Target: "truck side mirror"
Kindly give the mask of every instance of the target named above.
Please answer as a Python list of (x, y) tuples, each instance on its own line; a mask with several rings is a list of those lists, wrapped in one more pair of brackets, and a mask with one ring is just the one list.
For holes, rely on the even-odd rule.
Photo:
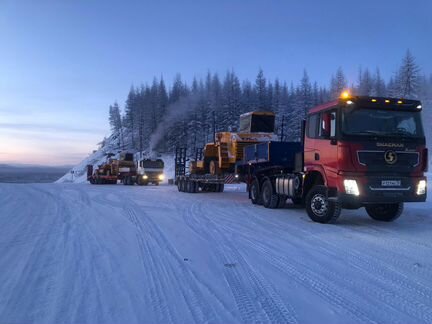
[(321, 136), (325, 138), (330, 138), (331, 128), (331, 115), (330, 113), (326, 113), (322, 116), (321, 131)]

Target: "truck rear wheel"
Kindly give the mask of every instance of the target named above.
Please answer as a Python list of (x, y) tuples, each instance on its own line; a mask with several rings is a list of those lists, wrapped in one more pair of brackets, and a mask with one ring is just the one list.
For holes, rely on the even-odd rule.
[(285, 207), (286, 202), (287, 198), (287, 196), (283, 195), (279, 195), (279, 202), (277, 208), (281, 208)]
[(263, 184), (262, 188), (261, 197), (262, 195), (262, 200), (264, 207), (274, 209), (278, 207), (279, 203), (279, 195), (274, 192), (273, 186), (270, 179), (266, 179)]
[(333, 223), (337, 220), (340, 215), (341, 211), (341, 207), (339, 203), (334, 201), (330, 201), (328, 198), (327, 188), (321, 185), (313, 186), (306, 196), (306, 208), (308, 215), (312, 221), (320, 223)]
[(262, 205), (262, 202), (260, 188), (258, 179), (254, 179), (252, 182), (252, 183), (249, 188), (249, 196), (251, 200), (252, 204)]
[(187, 180), (185, 186), (185, 191), (189, 193), (193, 193), (194, 191), (194, 182), (193, 182), (189, 180)]
[(365, 208), (369, 216), (373, 219), (379, 221), (390, 222), (395, 220), (400, 217), (403, 211), (404, 207), (404, 203), (394, 203), (392, 204), (379, 204), (367, 205)]

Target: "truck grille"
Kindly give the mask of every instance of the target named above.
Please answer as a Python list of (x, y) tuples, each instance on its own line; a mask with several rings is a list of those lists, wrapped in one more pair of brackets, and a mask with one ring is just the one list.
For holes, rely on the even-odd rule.
[(357, 151), (358, 163), (369, 168), (378, 168), (382, 167), (399, 169), (401, 168), (405, 169), (406, 168), (410, 169), (419, 165), (420, 157), (418, 152), (395, 151), (396, 157), (396, 161), (391, 164), (385, 161), (385, 155), (386, 151), (368, 151)]

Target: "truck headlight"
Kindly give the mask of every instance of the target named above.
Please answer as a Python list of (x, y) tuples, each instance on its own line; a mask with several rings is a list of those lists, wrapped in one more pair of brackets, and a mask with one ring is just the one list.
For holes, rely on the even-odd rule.
[(360, 193), (359, 192), (358, 186), (356, 180), (345, 179), (344, 182), (345, 192), (352, 195), (359, 196)]
[(424, 195), (426, 192), (426, 184), (427, 186), (426, 180), (420, 180), (418, 183), (416, 193), (418, 195)]
[(144, 180), (148, 179), (148, 176), (147, 175), (143, 175), (143, 179), (146, 179)]
[(164, 174), (160, 174), (158, 177), (159, 180), (163, 181), (165, 177)]

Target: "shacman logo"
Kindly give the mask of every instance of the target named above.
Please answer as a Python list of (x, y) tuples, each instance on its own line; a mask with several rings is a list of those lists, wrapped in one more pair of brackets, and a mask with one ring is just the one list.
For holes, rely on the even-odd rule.
[(391, 164), (395, 164), (397, 161), (397, 156), (395, 152), (393, 151), (386, 151), (384, 154), (384, 158), (386, 162), (386, 163)]
[(380, 142), (376, 143), (376, 146), (379, 147), (398, 148), (403, 148), (404, 146), (404, 144), (402, 143), (379, 143)]

